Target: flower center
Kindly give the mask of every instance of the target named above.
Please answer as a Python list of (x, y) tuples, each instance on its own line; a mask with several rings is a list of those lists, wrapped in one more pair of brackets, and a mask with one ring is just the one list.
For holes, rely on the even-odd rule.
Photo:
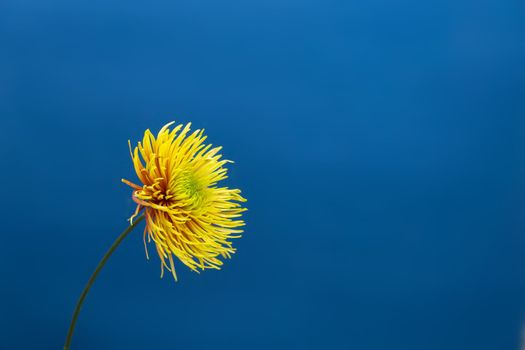
[(196, 179), (190, 174), (186, 178), (183, 185), (187, 195), (190, 197), (197, 195), (200, 190), (200, 185)]
[(205, 187), (199, 180), (192, 171), (182, 171), (180, 179), (178, 185), (177, 191), (179, 195), (177, 197), (183, 200), (188, 207), (193, 208), (197, 208), (201, 206), (205, 198)]

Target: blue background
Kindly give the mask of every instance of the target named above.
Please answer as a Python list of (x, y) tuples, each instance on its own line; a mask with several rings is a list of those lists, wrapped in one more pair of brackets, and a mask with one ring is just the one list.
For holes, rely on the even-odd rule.
[(315, 0), (259, 1), (56, 1), (4, 0), (0, 2), (0, 154), (1, 158), (0, 349), (61, 349), (70, 317), (79, 293), (103, 253), (122, 230), (134, 208), (128, 187), (119, 182), (122, 177), (134, 178), (126, 140), (137, 141), (147, 127), (155, 131), (168, 121), (191, 122), (206, 129), (212, 143), (224, 146), (225, 157), (235, 160), (228, 185), (241, 188), (248, 199), (246, 235), (235, 244), (239, 251), (221, 270), (195, 274), (178, 264), (180, 282), (159, 278), (159, 259), (145, 260), (140, 230), (127, 239), (112, 258), (89, 295), (74, 338), (73, 349), (416, 349), (518, 349), (525, 315), (525, 5), (522, 1)]

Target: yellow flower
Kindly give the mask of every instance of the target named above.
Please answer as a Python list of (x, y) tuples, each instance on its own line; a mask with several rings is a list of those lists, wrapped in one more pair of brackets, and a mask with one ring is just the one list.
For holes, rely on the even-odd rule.
[(240, 203), (246, 201), (241, 195), (240, 190), (217, 186), (218, 182), (227, 178), (227, 170), (224, 166), (232, 161), (221, 160), (220, 148), (205, 144), (206, 137), (203, 130), (197, 130), (190, 134), (191, 123), (176, 126), (170, 131), (171, 122), (164, 126), (156, 137), (147, 129), (142, 140), (131, 154), (131, 143), (129, 142), (130, 151), (136, 173), (142, 183), (142, 187), (122, 178), (122, 181), (134, 189), (132, 197), (137, 204), (136, 210), (130, 221), (144, 209), (146, 224), (144, 232), (144, 243), (148, 257), (146, 235), (149, 242), (153, 240), (161, 262), (161, 278), (166, 267), (176, 278), (173, 255), (195, 272), (209, 268), (220, 269), (222, 262), (218, 257), (229, 258), (235, 252), (230, 239), (240, 237), (244, 223), (240, 218), (244, 210)]

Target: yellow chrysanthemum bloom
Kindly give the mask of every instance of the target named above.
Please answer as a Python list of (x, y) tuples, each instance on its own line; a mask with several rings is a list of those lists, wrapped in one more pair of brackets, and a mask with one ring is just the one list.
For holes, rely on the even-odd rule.
[(122, 178), (122, 181), (134, 189), (132, 197), (137, 204), (137, 208), (131, 220), (143, 210), (145, 217), (144, 243), (147, 251), (146, 235), (149, 243), (153, 239), (161, 262), (161, 278), (166, 267), (176, 277), (173, 255), (195, 272), (209, 268), (220, 269), (222, 262), (218, 257), (229, 258), (235, 252), (230, 239), (240, 237), (244, 223), (240, 218), (244, 209), (240, 203), (246, 201), (241, 195), (240, 190), (217, 186), (218, 182), (227, 178), (227, 170), (224, 166), (231, 161), (221, 159), (220, 148), (205, 144), (206, 137), (203, 130), (190, 131), (191, 123), (176, 126), (170, 131), (173, 122), (164, 126), (156, 137), (147, 129), (142, 140), (131, 153), (131, 143), (129, 143), (131, 155), (136, 173), (142, 183), (142, 187)]

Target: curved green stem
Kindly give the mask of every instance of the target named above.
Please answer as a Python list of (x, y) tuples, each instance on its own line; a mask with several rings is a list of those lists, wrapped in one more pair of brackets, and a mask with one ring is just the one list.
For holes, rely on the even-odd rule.
[(119, 245), (130, 232), (144, 219), (144, 215), (139, 215), (134, 221), (128, 228), (121, 233), (103, 257), (97, 266), (84, 288), (75, 308), (68, 332), (64, 347), (64, 350), (69, 350), (73, 334), (78, 317), (83, 303), (92, 285), (100, 272), (109, 258)]

